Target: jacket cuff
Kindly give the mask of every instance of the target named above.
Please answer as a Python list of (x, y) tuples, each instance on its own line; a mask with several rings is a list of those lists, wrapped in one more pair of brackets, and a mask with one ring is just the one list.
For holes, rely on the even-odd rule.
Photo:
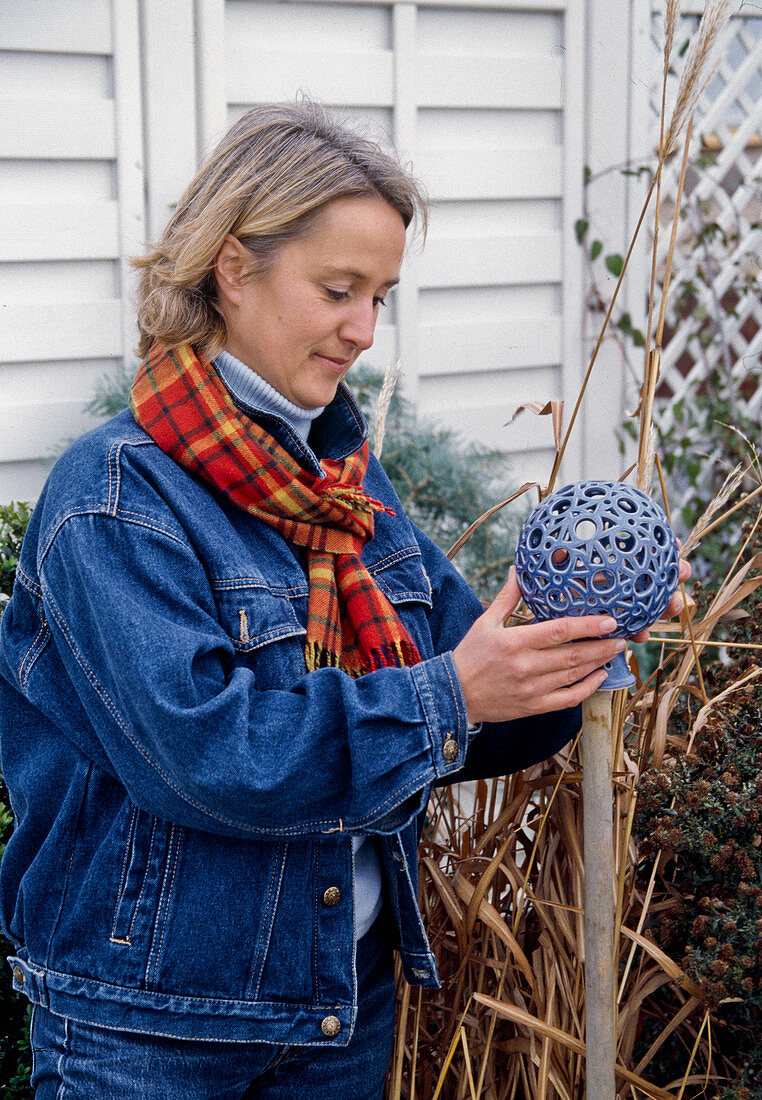
[(425, 718), (432, 747), (432, 761), (437, 779), (458, 771), (465, 760), (469, 739), (466, 703), (451, 652), (447, 652), (439, 656), (422, 662), (412, 667), (412, 676)]

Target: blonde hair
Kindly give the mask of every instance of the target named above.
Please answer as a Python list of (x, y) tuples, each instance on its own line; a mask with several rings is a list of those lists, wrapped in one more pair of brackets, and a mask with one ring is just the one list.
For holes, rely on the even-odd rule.
[(187, 342), (211, 356), (225, 346), (226, 324), (218, 303), (213, 263), (226, 236), (231, 233), (253, 253), (256, 273), (264, 271), (281, 244), (308, 234), (323, 206), (339, 197), (379, 196), (399, 212), (406, 228), (417, 217), (425, 233), (427, 203), (420, 185), (395, 157), (377, 143), (350, 130), (313, 101), (305, 100), (292, 105), (267, 105), (250, 109), (232, 126), (181, 197), (160, 241), (147, 255), (131, 261), (140, 271), (137, 294), (139, 353), (143, 357), (157, 338), (171, 347)]

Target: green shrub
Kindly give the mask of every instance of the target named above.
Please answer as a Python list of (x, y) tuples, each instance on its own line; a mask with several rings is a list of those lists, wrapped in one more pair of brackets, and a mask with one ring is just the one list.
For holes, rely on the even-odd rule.
[[(732, 1084), (712, 1095), (725, 1100), (762, 1100), (762, 901), (762, 681), (752, 679), (711, 710), (705, 725), (697, 732), (690, 754), (667, 759), (662, 769), (647, 771), (641, 781), (634, 829), (646, 879), (656, 857), (659, 861), (658, 887), (663, 905), (654, 904), (651, 931), (658, 945), (682, 964), (690, 978), (702, 989), (712, 1018), (715, 1058)], [(737, 650), (735, 660), (708, 662), (703, 673), (708, 697), (713, 698), (759, 666), (756, 650)], [(747, 615), (729, 627), (729, 640), (749, 644), (762, 643), (762, 602), (756, 592), (743, 605)], [(695, 717), (686, 706), (674, 714), (670, 734), (686, 735)], [(699, 617), (705, 611), (709, 594), (696, 585)], [(662, 1066), (666, 1080), (678, 1076), (678, 1061)], [(666, 1001), (665, 1016), (679, 1007)], [(653, 1036), (646, 1033), (643, 1050)]]

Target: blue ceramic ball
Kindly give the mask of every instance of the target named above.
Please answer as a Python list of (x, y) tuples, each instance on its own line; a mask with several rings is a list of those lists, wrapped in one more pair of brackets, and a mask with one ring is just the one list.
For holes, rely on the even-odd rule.
[[(589, 614), (610, 614), (617, 622), (616, 636), (628, 637), (650, 626), (664, 612), (679, 584), (679, 548), (665, 512), (646, 494), (621, 482), (588, 481), (571, 484), (549, 495), (529, 516), (521, 530), (515, 558), (518, 583), (525, 601), (538, 620)], [(635, 682), (628, 671), (627, 684)]]

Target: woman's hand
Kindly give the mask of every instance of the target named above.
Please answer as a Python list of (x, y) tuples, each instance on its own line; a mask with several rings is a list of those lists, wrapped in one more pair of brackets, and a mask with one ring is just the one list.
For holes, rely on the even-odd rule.
[(470, 723), (497, 722), (574, 706), (595, 692), (607, 676), (601, 667), (626, 647), (623, 639), (602, 637), (617, 628), (614, 618), (598, 615), (569, 617), (508, 628), (503, 627), (505, 620), (518, 604), (521, 596), (513, 566), (506, 584), (490, 606), (475, 623), (454, 651), (454, 659), (465, 697)]

